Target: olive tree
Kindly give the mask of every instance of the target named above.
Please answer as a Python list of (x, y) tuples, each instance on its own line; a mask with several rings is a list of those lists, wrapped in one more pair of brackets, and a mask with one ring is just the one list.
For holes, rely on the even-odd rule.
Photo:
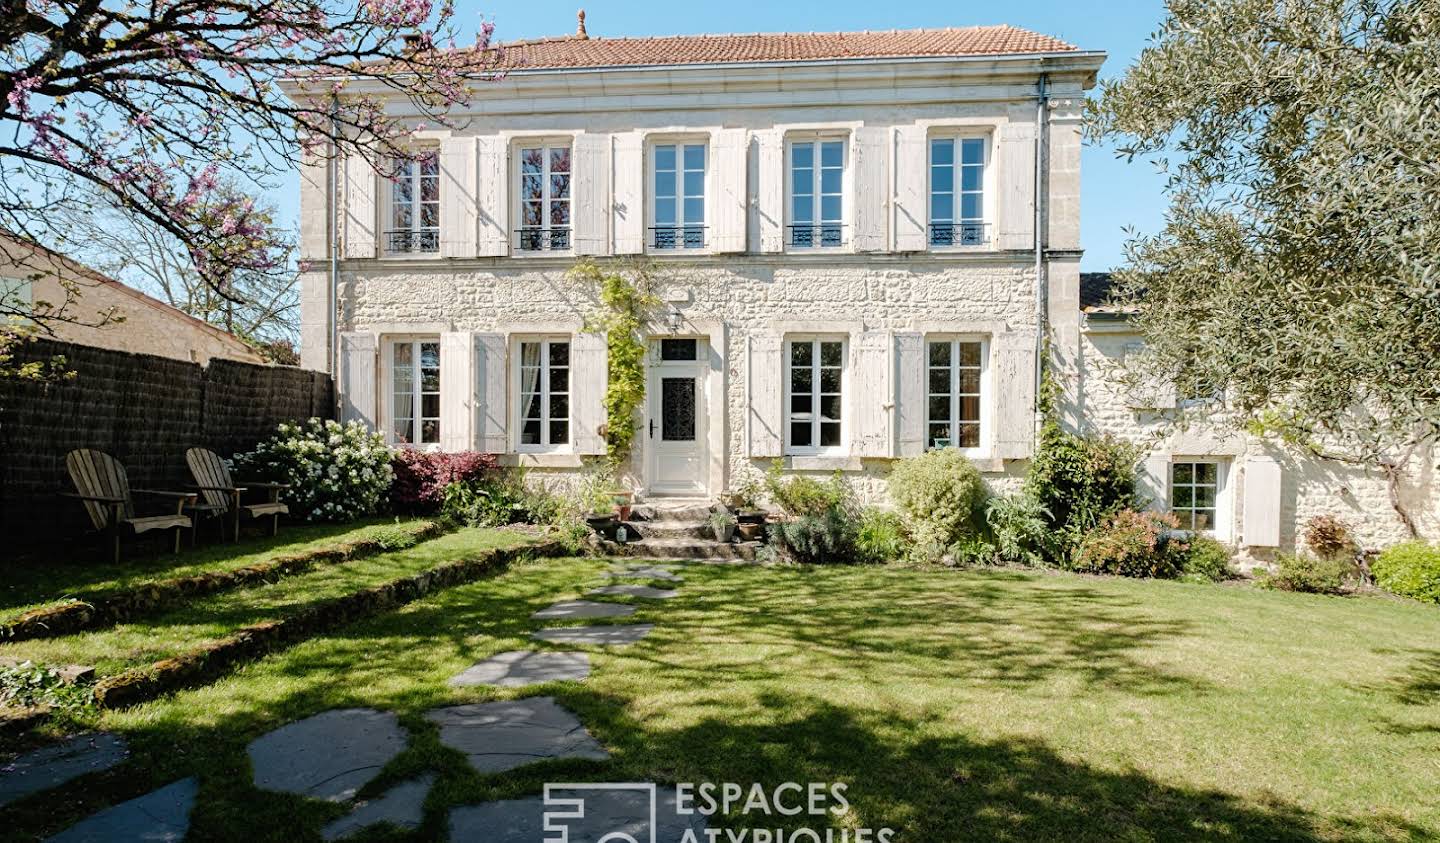
[(1135, 322), (1147, 345), (1145, 376), (1169, 378), (1183, 396), (1223, 393), (1224, 401), (1207, 406), (1208, 421), (1273, 436), (1320, 456), (1377, 469), (1389, 479), (1392, 505), (1413, 535), (1416, 526), (1398, 494), (1405, 472), (1418, 460), (1433, 459), (1440, 420), (1440, 3), (1370, 0), (1170, 0), (1166, 20), (1122, 78), (1105, 82), (1089, 116), (1091, 136), (1116, 141), (1123, 156), (1156, 156), (1165, 172), (1169, 208), (1158, 234), (1131, 237), (1117, 280), (1120, 298), (1136, 309)]

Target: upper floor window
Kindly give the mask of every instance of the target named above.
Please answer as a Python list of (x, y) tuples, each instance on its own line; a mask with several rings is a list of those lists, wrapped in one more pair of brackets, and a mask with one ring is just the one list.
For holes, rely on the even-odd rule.
[(696, 249), (705, 247), (705, 207), (706, 147), (704, 143), (658, 144), (652, 148), (652, 210), (651, 247), (655, 249)]
[(963, 449), (979, 449), (982, 445), (982, 418), (985, 345), (981, 340), (931, 340), (927, 344), (927, 448), (957, 447)]
[(439, 170), (438, 155), (432, 152), (413, 159), (397, 159), (394, 164), (396, 174), (391, 184), (389, 226), (384, 235), (385, 250), (387, 254), (432, 253), (439, 250)]
[(789, 147), (790, 168), (789, 199), (790, 216), (788, 245), (798, 248), (837, 247), (844, 244), (843, 189), (845, 158), (845, 142), (840, 139), (793, 140)]
[(795, 338), (786, 343), (787, 365), (786, 389), (787, 453), (811, 454), (837, 450), (842, 447), (842, 409), (845, 342), (838, 338)]
[(440, 440), (440, 344), (437, 340), (402, 340), (393, 342), (390, 361), (391, 367), (392, 401), (391, 405), (392, 439), (396, 444), (438, 444)]
[(567, 445), (570, 441), (569, 383), (570, 377), (570, 342), (568, 338), (526, 340), (519, 343), (519, 359), (518, 384), (520, 415), (520, 451), (544, 451)]
[(989, 239), (984, 213), (984, 186), (986, 142), (983, 138), (932, 138), (929, 145), (930, 163), (930, 203), (929, 244), (933, 247), (985, 245)]
[(572, 153), (569, 144), (526, 147), (519, 150), (520, 207), (521, 223), (518, 233), (520, 251), (565, 251), (571, 249), (571, 195)]

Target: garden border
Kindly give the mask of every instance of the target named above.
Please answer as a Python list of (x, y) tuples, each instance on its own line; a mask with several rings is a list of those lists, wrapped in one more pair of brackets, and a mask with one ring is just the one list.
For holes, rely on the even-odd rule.
[(477, 555), (448, 562), (421, 572), (315, 604), (285, 618), (255, 624), (171, 658), (102, 678), (94, 687), (95, 702), (100, 709), (118, 709), (145, 702), (182, 689), (207, 684), (228, 672), (232, 667), (357, 620), (402, 606), (440, 590), (474, 581), (519, 559), (569, 555), (572, 551), (561, 542), (551, 541), (540, 544), (483, 551)]
[[(149, 582), (97, 594), (90, 600), (80, 600), (37, 608), (0, 623), (0, 643), (55, 637), (106, 627), (175, 605), (189, 599), (306, 571), (318, 565), (350, 562), (393, 550), (377, 537), (345, 541), (339, 544), (284, 556), (228, 571), (210, 572)], [(425, 520), (417, 524), (399, 525), (399, 529), (408, 531), (418, 544), (451, 532), (455, 528), (442, 520)]]

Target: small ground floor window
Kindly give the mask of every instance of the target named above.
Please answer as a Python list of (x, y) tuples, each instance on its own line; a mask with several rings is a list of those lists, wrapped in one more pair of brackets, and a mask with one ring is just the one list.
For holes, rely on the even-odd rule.
[(1170, 510), (1179, 520), (1179, 528), (1204, 533), (1213, 533), (1217, 530), (1223, 470), (1219, 461), (1186, 461), (1171, 463)]

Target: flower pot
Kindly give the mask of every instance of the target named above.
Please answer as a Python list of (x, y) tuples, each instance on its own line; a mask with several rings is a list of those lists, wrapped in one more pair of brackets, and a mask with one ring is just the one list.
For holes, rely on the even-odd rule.
[(742, 541), (758, 541), (763, 540), (764, 536), (765, 527), (764, 523), (742, 522), (737, 527), (739, 536)]
[(724, 525), (714, 525), (713, 528), (716, 540), (724, 543), (732, 541), (736, 530), (736, 524), (726, 524)]
[(629, 503), (617, 505), (617, 516), (619, 521), (624, 522), (629, 521), (632, 511), (632, 507)]
[(598, 514), (593, 513), (586, 518), (587, 523), (595, 533), (603, 538), (607, 538), (612, 534), (617, 523), (614, 513)]

